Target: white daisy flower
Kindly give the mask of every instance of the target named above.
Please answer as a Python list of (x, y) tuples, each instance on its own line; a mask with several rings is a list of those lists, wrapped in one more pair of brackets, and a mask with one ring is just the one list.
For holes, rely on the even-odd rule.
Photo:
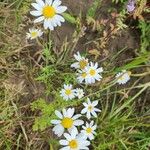
[(78, 54), (74, 54), (74, 57), (78, 62), (73, 63), (71, 66), (73, 68), (77, 69), (81, 69), (81, 70), (85, 68), (88, 64), (88, 59), (84, 58), (86, 57), (81, 56), (79, 52), (76, 53)]
[(78, 99), (82, 99), (80, 98), (84, 97), (84, 93), (83, 89), (79, 88), (77, 88), (75, 89), (76, 97), (77, 95)]
[(92, 114), (94, 117), (98, 117), (97, 116), (96, 112), (101, 112), (101, 110), (94, 107), (98, 104), (98, 101), (93, 101), (92, 103), (88, 97), (87, 99), (87, 103), (84, 102), (83, 104), (85, 108), (81, 111), (81, 114), (85, 114), (86, 112), (86, 116), (89, 120), (91, 117)]
[(54, 27), (59, 26), (61, 26), (61, 22), (63, 22), (66, 20), (59, 14), (61, 14), (66, 11), (67, 7), (65, 6), (59, 6), (61, 5), (61, 1), (59, 0), (45, 0), (45, 2), (42, 0), (36, 0), (36, 3), (34, 3), (30, 4), (35, 8), (35, 10), (30, 12), (32, 16), (39, 17), (33, 21), (35, 22), (33, 23), (43, 22), (44, 24), (44, 28), (47, 29), (49, 28), (50, 30), (54, 30)]
[(55, 113), (58, 118), (61, 118), (58, 120), (51, 120), (51, 123), (56, 125), (53, 129), (54, 133), (59, 137), (64, 133), (65, 129), (66, 129), (71, 132), (73, 130), (77, 130), (76, 126), (81, 126), (84, 122), (81, 120), (77, 118), (81, 117), (81, 114), (78, 114), (74, 115), (75, 109), (73, 108), (68, 108), (67, 110), (65, 109), (62, 110), (62, 113), (56, 110)]
[(86, 126), (82, 126), (83, 130), (81, 130), (81, 131), (85, 136), (91, 140), (95, 139), (94, 138), (94, 135), (96, 135), (96, 132), (95, 131), (97, 127), (97, 125), (94, 125), (94, 121), (92, 121), (89, 123), (86, 122)]
[(66, 99), (66, 101), (70, 99), (70, 100), (74, 98), (75, 98), (75, 91), (76, 90), (72, 89), (72, 85), (71, 84), (69, 85), (64, 84), (64, 90), (63, 88), (60, 92), (61, 97), (62, 96), (65, 101)]
[(88, 84), (88, 78), (86, 77), (88, 77), (86, 72), (82, 70), (78, 70), (77, 76), (77, 80), (80, 84), (81, 83), (85, 82), (85, 84)]
[(28, 39), (32, 39), (30, 40), (37, 38), (37, 37), (41, 37), (43, 33), (42, 31), (34, 28), (30, 29), (29, 28), (29, 33), (26, 34), (26, 38)]
[(127, 83), (130, 79), (131, 72), (130, 71), (122, 70), (122, 72), (119, 72), (116, 76), (118, 85), (119, 84), (123, 84)]
[(103, 72), (103, 68), (101, 67), (102, 68), (98, 68), (98, 63), (95, 63), (95, 64), (91, 62), (89, 66), (85, 67), (85, 71), (87, 74), (87, 82), (90, 84), (95, 83), (96, 80), (100, 81), (102, 77), (102, 76), (99, 74)]
[(79, 135), (77, 130), (72, 130), (72, 133), (71, 131), (68, 135), (68, 133), (64, 133), (64, 135), (65, 139), (59, 141), (60, 145), (66, 146), (62, 148), (59, 150), (89, 150), (88, 145), (89, 147), (90, 143), (87, 139), (86, 141), (86, 137), (80, 134)]

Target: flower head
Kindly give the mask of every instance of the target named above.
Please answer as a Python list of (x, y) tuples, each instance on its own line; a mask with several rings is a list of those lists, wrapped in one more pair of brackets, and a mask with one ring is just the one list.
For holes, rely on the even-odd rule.
[(87, 118), (90, 119), (91, 117), (92, 114), (94, 117), (98, 117), (97, 116), (96, 112), (101, 112), (101, 110), (97, 108), (94, 107), (98, 104), (98, 101), (93, 101), (92, 103), (88, 97), (87, 99), (87, 103), (84, 102), (83, 104), (85, 108), (83, 110), (82, 108), (81, 114), (85, 114), (86, 113)]
[(89, 150), (88, 145), (89, 147), (90, 143), (87, 139), (86, 141), (86, 137), (81, 134), (80, 133), (79, 135), (77, 130), (73, 130), (68, 134), (69, 133), (64, 133), (65, 140), (64, 138), (64, 140), (60, 140), (59, 143), (64, 146), (66, 146), (60, 149), (61, 150)]
[(97, 133), (95, 131), (97, 127), (97, 125), (94, 125), (94, 121), (92, 121), (89, 123), (86, 122), (86, 126), (82, 126), (83, 130), (81, 130), (82, 134), (83, 132), (86, 137), (87, 135), (87, 138), (90, 138), (88, 139), (93, 140), (94, 139), (94, 135)]
[(81, 120), (77, 118), (81, 117), (81, 114), (78, 114), (74, 115), (75, 109), (73, 108), (68, 108), (67, 110), (65, 109), (62, 110), (62, 113), (56, 110), (55, 113), (58, 118), (60, 119), (58, 120), (51, 120), (51, 123), (56, 125), (53, 129), (54, 133), (59, 137), (64, 133), (65, 129), (66, 129), (71, 132), (73, 130), (77, 130), (76, 126), (79, 126), (83, 124), (84, 122)]
[(98, 63), (95, 63), (95, 64), (91, 62), (89, 66), (85, 67), (85, 71), (87, 75), (87, 80), (88, 84), (96, 83), (95, 82), (96, 80), (100, 81), (102, 77), (102, 76), (99, 74), (103, 72), (103, 68), (101, 67), (102, 68), (98, 68)]
[(79, 88), (77, 88), (76, 90), (75, 88), (76, 97), (77, 95), (78, 99), (82, 99), (80, 98), (84, 97), (84, 93), (83, 89)]
[(29, 33), (26, 34), (26, 38), (28, 39), (32, 39), (30, 40), (37, 38), (37, 37), (41, 37), (43, 33), (41, 30), (36, 29), (32, 28), (33, 29), (29, 29)]
[(61, 90), (60, 93), (64, 100), (69, 100), (70, 98), (70, 100), (74, 98), (75, 98), (75, 90), (72, 89), (72, 85), (71, 84), (69, 85), (64, 84), (64, 89)]
[(85, 71), (81, 70), (78, 70), (77, 77), (77, 79), (79, 83), (83, 83), (85, 80), (85, 84), (88, 84), (88, 80), (87, 76), (88, 78), (86, 71), (84, 70)]
[(88, 64), (88, 59), (84, 58), (86, 57), (81, 56), (79, 52), (76, 53), (78, 54), (74, 54), (74, 58), (78, 61), (74, 63), (71, 65), (72, 68), (79, 69), (83, 70)]
[(45, 0), (45, 2), (42, 0), (36, 0), (36, 3), (32, 3), (31, 5), (36, 9), (30, 12), (32, 16), (39, 17), (33, 21), (35, 22), (33, 23), (44, 22), (44, 28), (47, 29), (49, 28), (50, 30), (54, 30), (54, 27), (59, 26), (61, 26), (61, 22), (64, 22), (65, 21), (63, 17), (60, 14), (66, 11), (67, 7), (65, 6), (59, 6), (61, 5), (61, 1), (59, 0)]
[(130, 71), (122, 70), (122, 72), (119, 72), (116, 76), (118, 85), (119, 84), (123, 84), (127, 83), (130, 79), (131, 72)]
[(126, 7), (128, 12), (130, 12), (134, 11), (135, 7), (135, 0), (128, 0), (127, 6)]

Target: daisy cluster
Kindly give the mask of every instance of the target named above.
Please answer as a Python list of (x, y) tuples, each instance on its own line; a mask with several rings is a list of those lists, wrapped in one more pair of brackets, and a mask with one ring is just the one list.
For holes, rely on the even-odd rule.
[[(37, 18), (34, 21), (35, 25), (37, 23), (42, 23), (45, 30), (46, 29), (54, 30), (55, 27), (60, 26), (61, 26), (62, 23), (66, 21), (65, 20), (61, 14), (67, 10), (67, 7), (65, 6), (61, 6), (61, 3), (63, 3), (59, 0), (35, 0), (35, 2), (31, 4), (34, 9), (29, 13), (33, 16)], [(29, 28), (29, 33), (27, 33), (26, 38), (29, 39), (36, 39), (37, 37), (41, 37), (43, 33), (42, 31), (35, 28), (31, 28), (30, 30)]]
[(103, 68), (102, 67), (98, 67), (98, 63), (89, 62), (88, 59), (82, 56), (81, 56), (79, 52), (76, 53), (78, 54), (74, 54), (74, 58), (78, 61), (74, 63), (70, 66), (73, 68), (77, 69), (77, 79), (79, 83), (92, 84), (96, 82), (96, 81), (100, 81), (102, 78), (102, 77), (101, 73), (103, 72)]
[[(71, 68), (73, 68), (77, 69), (77, 80), (79, 83), (92, 84), (96, 82), (96, 81), (100, 81), (102, 78), (102, 77), (101, 73), (103, 72), (103, 68), (102, 67), (98, 67), (98, 63), (91, 62), (90, 63), (88, 59), (82, 56), (81, 55), (78, 51), (77, 54), (74, 54), (74, 58), (78, 61), (74, 63), (71, 66)], [(117, 74), (116, 75), (116, 79), (118, 84), (123, 84), (127, 83), (130, 79), (131, 72), (129, 71), (123, 70)]]
[[(101, 110), (95, 107), (98, 105), (98, 100), (92, 101), (88, 98), (87, 98), (86, 102), (83, 102), (83, 109), (82, 109), (80, 114), (75, 114), (75, 108), (70, 108), (60, 110), (62, 111), (55, 110), (55, 115), (60, 119), (56, 120), (51, 120), (51, 123), (55, 125), (53, 129), (53, 132), (59, 137), (63, 136), (64, 138), (59, 141), (60, 145), (65, 146), (59, 150), (87, 150), (89, 149), (90, 141), (94, 139), (95, 134), (96, 136), (96, 131), (97, 126), (91, 118), (96, 118), (98, 112), (101, 112)], [(103, 68), (102, 67), (98, 67), (98, 63), (89, 62), (87, 58), (81, 56), (79, 52), (76, 53), (78, 54), (74, 54), (74, 58), (78, 61), (71, 65), (71, 68), (73, 68), (77, 69), (77, 79), (79, 83), (92, 84), (102, 79), (102, 77), (101, 73), (103, 72)], [(60, 90), (60, 95), (65, 101), (71, 100), (75, 98), (80, 99), (84, 97), (85, 93), (83, 89), (79, 88), (74, 89), (72, 84), (64, 84), (64, 88)], [(130, 76), (131, 72), (124, 70), (123, 71), (118, 73), (116, 76), (116, 82), (119, 84), (124, 84), (128, 81), (130, 80)], [(80, 119), (85, 116), (87, 121)]]
[[(75, 108), (72, 108), (62, 109), (62, 111), (55, 110), (55, 114), (58, 118), (58, 120), (51, 120), (51, 123), (55, 125), (53, 129), (53, 132), (59, 137), (63, 136), (64, 138), (59, 141), (60, 145), (65, 146), (59, 150), (86, 150), (90, 149), (87, 147), (90, 145), (90, 141), (94, 139), (95, 134), (96, 136), (96, 131), (97, 126), (94, 122), (93, 120), (89, 122), (89, 120), (93, 117), (97, 118), (97, 112), (101, 112), (101, 110), (95, 107), (98, 105), (98, 101), (92, 101), (92, 103), (88, 97), (86, 102), (83, 103), (84, 108), (81, 110), (81, 114), (75, 114)], [(85, 113), (88, 121), (84, 122), (81, 118)]]
[[(63, 136), (64, 138), (59, 141), (60, 145), (65, 146), (59, 150), (87, 150), (89, 149), (90, 141), (93, 140), (96, 134), (96, 130), (97, 126), (93, 120), (90, 119), (97, 118), (97, 113), (102, 111), (99, 109), (95, 107), (98, 105), (98, 100), (92, 101), (88, 98), (87, 99), (84, 103), (83, 101), (83, 107), (80, 114), (75, 114), (75, 108), (66, 108), (68, 109), (63, 108), (61, 111), (55, 110), (55, 115), (59, 118), (56, 120), (51, 120), (51, 123), (55, 125), (53, 129), (54, 134), (55, 134), (59, 137)], [(84, 80), (86, 84), (90, 84), (100, 80), (103, 77), (99, 74), (104, 70), (102, 68), (98, 68), (98, 64), (96, 63), (91, 63), (93, 62), (88, 63), (88, 59), (85, 59), (87, 58), (81, 56), (79, 52), (76, 52), (78, 53), (74, 55), (75, 58), (78, 62), (73, 63), (71, 66), (78, 70), (80, 72), (84, 72), (88, 75), (82, 81)], [(73, 85), (69, 84), (64, 84), (64, 86), (62, 90), (61, 88), (60, 95), (65, 101), (71, 100), (75, 98), (80, 99), (84, 97), (85, 93), (83, 89), (79, 88), (73, 89)], [(83, 120), (81, 117), (85, 117), (87, 118)]]

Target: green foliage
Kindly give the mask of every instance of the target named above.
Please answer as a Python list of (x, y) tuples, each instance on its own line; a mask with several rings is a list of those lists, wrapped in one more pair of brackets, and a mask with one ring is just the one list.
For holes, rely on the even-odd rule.
[(63, 13), (63, 18), (64, 16), (65, 20), (67, 20), (69, 23), (77, 25), (76, 24), (78, 23), (76, 18), (74, 17), (72, 17), (74, 16), (68, 13)]
[(122, 30), (128, 27), (124, 22), (124, 21), (126, 18), (126, 11), (124, 9), (119, 13), (119, 17), (118, 15), (116, 22), (118, 29)]
[(126, 69), (124, 70), (128, 70), (134, 68), (138, 68), (139, 67), (144, 63), (148, 62), (150, 58), (150, 53), (148, 52), (144, 54), (139, 56), (139, 57), (134, 58), (134, 60), (127, 64), (121, 67), (115, 69), (116, 72), (120, 71)]
[(87, 19), (89, 17), (94, 18), (94, 17), (96, 13), (97, 9), (101, 2), (101, 0), (94, 0), (93, 4), (92, 5), (89, 9), (87, 13)]
[(149, 49), (150, 51), (150, 26), (149, 22), (144, 21), (140, 21), (139, 23), (139, 27), (141, 30), (141, 34), (142, 32), (140, 39), (141, 39), (141, 43), (140, 52), (142, 53), (146, 53)]
[(65, 108), (69, 106), (74, 106), (78, 105), (79, 102), (75, 100), (69, 101), (64, 101), (60, 96), (59, 92), (57, 92), (53, 93), (54, 97), (51, 99), (53, 99), (50, 103), (45, 101), (44, 99), (39, 99), (35, 101), (31, 104), (32, 111), (39, 110), (40, 110), (41, 114), (40, 116), (36, 117), (35, 116), (35, 121), (33, 126), (33, 130), (35, 131), (40, 130), (42, 131), (48, 127), (52, 126), (51, 125), (50, 121), (56, 117), (54, 113), (55, 110), (62, 110), (60, 109)]
[(128, 1), (126, 0), (112, 0), (112, 2), (117, 4), (118, 3), (124, 3)]
[[(150, 142), (150, 137), (149, 139), (148, 134), (141, 130), (142, 129), (146, 127), (148, 131), (148, 127), (150, 126), (146, 120), (144, 123), (144, 120), (150, 118), (145, 116), (140, 117), (142, 118), (137, 118), (135, 114), (134, 113), (134, 108), (135, 106), (133, 101), (135, 101), (141, 93), (142, 93), (149, 87), (143, 87), (135, 96), (128, 99), (125, 98), (124, 101), (118, 103), (117, 94), (116, 95), (117, 90), (115, 90), (115, 94), (113, 95), (114, 99), (112, 101), (111, 96), (107, 96), (107, 100), (102, 102), (103, 111), (102, 111), (100, 116), (97, 120), (98, 128), (96, 139), (97, 141), (93, 142), (93, 144), (94, 150), (105, 150), (113, 148), (122, 150), (123, 149), (132, 149), (139, 150), (143, 147), (148, 147), (148, 143)], [(108, 93), (110, 92), (109, 88), (108, 90), (107, 89)], [(99, 144), (99, 139), (101, 139), (101, 141)], [(136, 144), (139, 143), (138, 145)], [(141, 145), (139, 144), (142, 143)]]

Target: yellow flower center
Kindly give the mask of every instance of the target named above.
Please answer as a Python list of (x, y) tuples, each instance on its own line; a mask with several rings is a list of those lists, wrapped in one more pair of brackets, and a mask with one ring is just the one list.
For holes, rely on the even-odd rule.
[(84, 69), (87, 65), (89, 63), (85, 60), (82, 60), (79, 62), (80, 68), (80, 69)]
[(52, 18), (56, 13), (55, 9), (51, 6), (45, 6), (43, 9), (43, 16), (48, 19), (48, 18)]
[(71, 140), (69, 143), (70, 148), (72, 149), (76, 149), (78, 146), (78, 144), (76, 140)]
[(88, 75), (84, 72), (84, 74), (83, 72), (81, 76), (84, 78)]
[(69, 89), (68, 88), (65, 92), (66, 95), (70, 95), (72, 91)]
[[(124, 80), (125, 78), (124, 74), (126, 73), (123, 74), (119, 77), (120, 80)], [(131, 71), (129, 71), (125, 72), (130, 76), (131, 75)]]
[(92, 106), (88, 106), (88, 110), (91, 111), (92, 111), (93, 107)]
[(118, 79), (123, 80), (124, 80), (124, 76), (122, 74), (120, 78)]
[(72, 127), (73, 123), (73, 119), (66, 117), (64, 118), (63, 118), (61, 123), (64, 128), (68, 128), (67, 129)]
[(96, 73), (97, 72), (93, 69), (91, 69), (89, 73), (90, 73), (91, 76), (94, 76)]
[(34, 32), (31, 33), (31, 37), (36, 37), (38, 33), (34, 31)]
[(87, 128), (86, 131), (87, 133), (91, 133), (92, 131), (92, 129), (91, 128)]

